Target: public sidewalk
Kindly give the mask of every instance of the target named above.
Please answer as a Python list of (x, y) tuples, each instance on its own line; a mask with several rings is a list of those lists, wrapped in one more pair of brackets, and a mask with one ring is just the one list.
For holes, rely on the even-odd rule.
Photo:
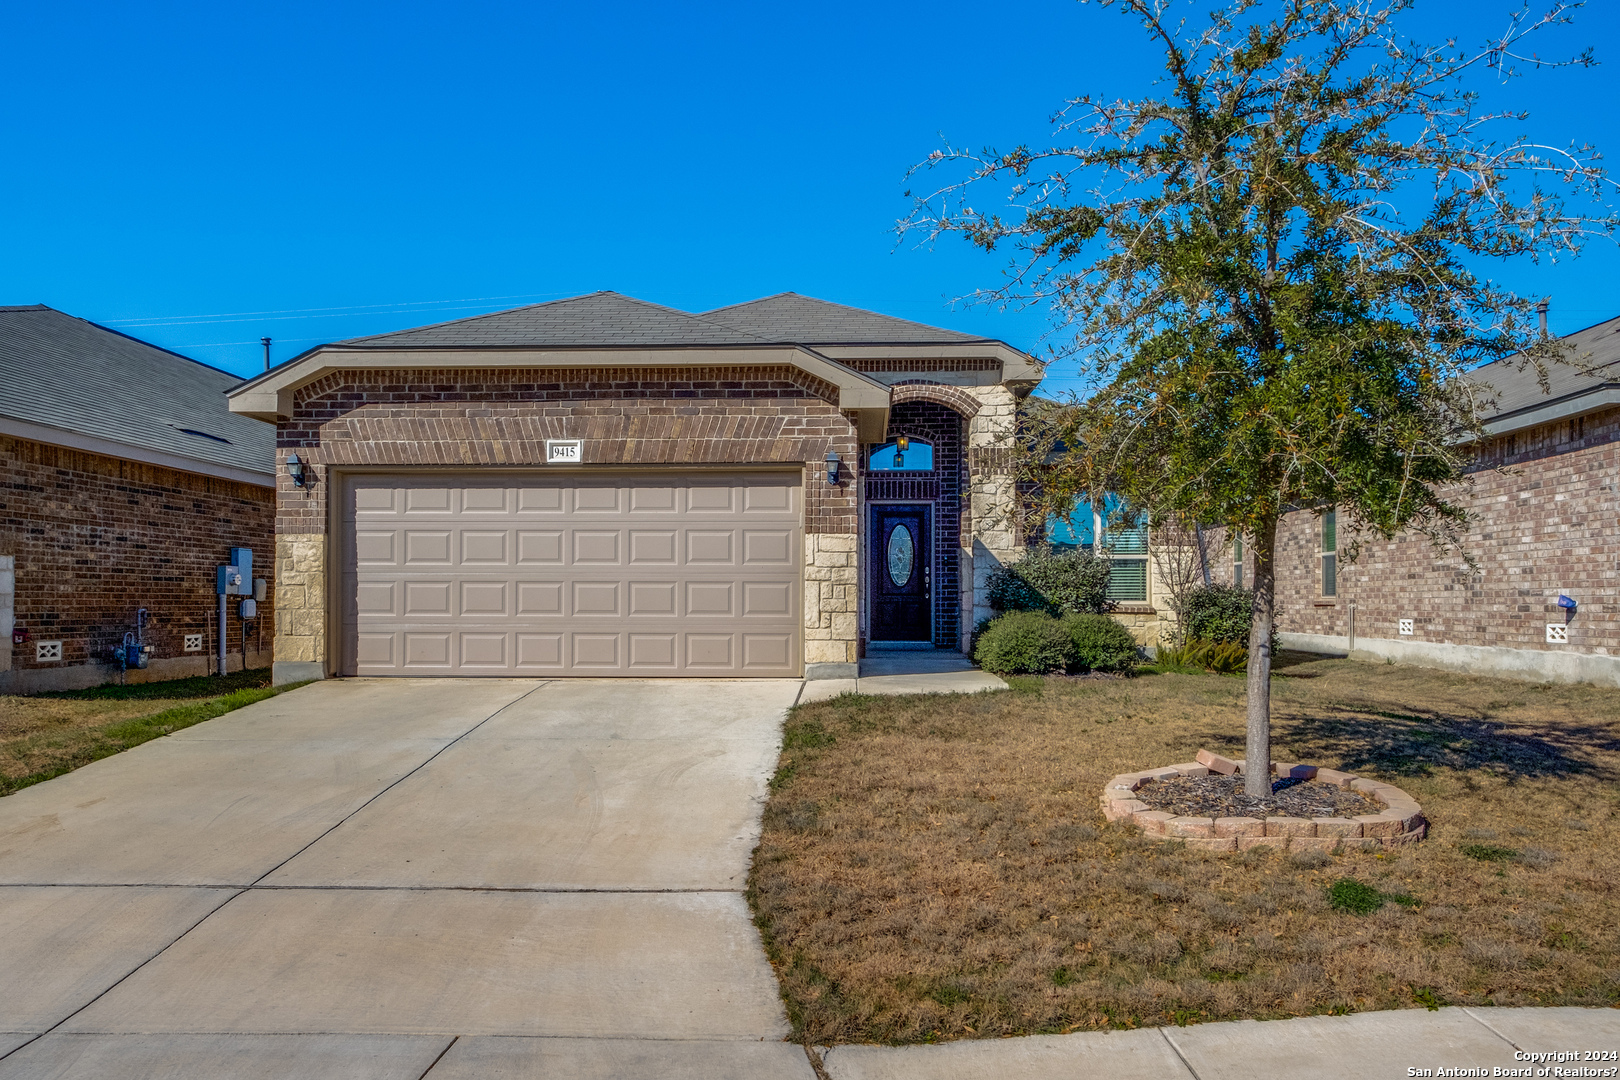
[[(1434, 1011), (1415, 1009), (1261, 1022), (1252, 1020), (1136, 1030), (959, 1042), (913, 1047), (841, 1046), (817, 1051), (831, 1080), (1051, 1080), (1099, 1076), (1108, 1080), (1330, 1080), (1370, 1080), (1414, 1076), (1617, 1076), (1620, 1060), (1583, 1060), (1588, 1052), (1620, 1053), (1620, 1010), (1573, 1008), (1451, 1008)], [(1528, 1056), (1555, 1054), (1542, 1061)]]

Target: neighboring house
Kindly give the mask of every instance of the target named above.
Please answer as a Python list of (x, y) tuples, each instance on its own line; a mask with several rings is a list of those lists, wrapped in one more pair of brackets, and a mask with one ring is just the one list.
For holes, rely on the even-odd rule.
[(231, 410), (275, 425), (278, 447), (276, 680), (336, 675), (849, 676), (869, 643), (960, 649), (984, 605), (984, 580), (999, 562), (1022, 554), (1011, 513), (1014, 405), (1042, 376), (1032, 358), (1004, 344), (788, 293), (696, 315), (601, 291), (587, 296), (315, 348), (230, 393)]
[[(144, 641), (154, 647), (148, 669), (129, 672), (131, 682), (206, 673), (217, 646), (216, 567), (227, 562), (232, 546), (255, 549), (258, 576), (269, 579), (274, 513), (274, 440), (264, 426), (228, 412), (224, 394), (239, 378), (46, 306), (0, 307), (0, 596), (0, 692), (14, 693), (90, 686), (119, 676), (111, 655), (145, 608)], [(246, 648), (249, 667), (269, 663), (270, 634), (250, 624)], [(240, 667), (243, 625), (232, 603), (229, 619), (229, 667)]]
[[(1367, 541), (1355, 563), (1343, 564), (1341, 550), (1349, 540), (1332, 510), (1291, 512), (1279, 526), (1277, 575), (1279, 620), (1284, 647), (1330, 651), (1520, 678), (1620, 685), (1620, 345), (1620, 317), (1568, 336), (1573, 364), (1554, 366), (1546, 393), (1533, 370), (1516, 371), (1507, 363), (1488, 364), (1474, 373), (1494, 387), (1498, 401), (1463, 506), (1475, 517), (1464, 544), (1480, 572), (1470, 573), (1457, 553), (1438, 554), (1422, 536)], [(1212, 533), (1212, 577), (1252, 585), (1252, 556)]]

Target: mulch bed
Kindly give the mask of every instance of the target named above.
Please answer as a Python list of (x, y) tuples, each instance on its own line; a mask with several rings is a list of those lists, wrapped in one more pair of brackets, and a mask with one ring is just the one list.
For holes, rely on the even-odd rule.
[(1251, 817), (1284, 816), (1308, 818), (1321, 817), (1348, 817), (1379, 813), (1384, 807), (1362, 794), (1332, 784), (1288, 778), (1273, 781), (1271, 797), (1255, 798), (1244, 793), (1244, 777), (1212, 774), (1204, 777), (1182, 777), (1145, 783), (1134, 796), (1154, 810), (1195, 817)]

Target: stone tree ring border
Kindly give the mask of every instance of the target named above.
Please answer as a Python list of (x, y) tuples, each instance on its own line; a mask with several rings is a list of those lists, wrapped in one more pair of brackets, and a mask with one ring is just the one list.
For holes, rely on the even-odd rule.
[(1272, 763), (1272, 775), (1326, 782), (1361, 793), (1384, 807), (1380, 813), (1353, 817), (1265, 817), (1191, 817), (1154, 810), (1135, 796), (1137, 791), (1156, 780), (1224, 774), (1241, 774), (1245, 765), (1200, 750), (1199, 761), (1115, 776), (1105, 787), (1099, 802), (1107, 820), (1133, 823), (1148, 837), (1185, 841), (1187, 846), (1224, 853), (1262, 847), (1293, 851), (1386, 851), (1422, 840), (1428, 826), (1418, 802), (1400, 788), (1349, 773), (1305, 765)]

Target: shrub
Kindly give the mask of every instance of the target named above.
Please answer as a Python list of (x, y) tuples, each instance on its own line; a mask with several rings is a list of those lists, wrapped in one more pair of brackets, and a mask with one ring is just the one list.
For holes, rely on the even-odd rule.
[(1061, 622), (1072, 642), (1072, 661), (1075, 667), (1083, 671), (1129, 671), (1136, 665), (1138, 657), (1138, 645), (1126, 628), (1108, 616), (1088, 613), (1066, 615)]
[(974, 658), (983, 669), (998, 674), (1045, 674), (1066, 669), (1071, 661), (1074, 647), (1070, 634), (1062, 623), (1041, 612), (1012, 612), (995, 619), (980, 635)]
[(995, 609), (1003, 612), (1038, 611), (1056, 616), (1068, 613), (1107, 613), (1117, 605), (1107, 597), (1109, 561), (1082, 550), (1060, 552), (1049, 549), (1032, 549), (1019, 562), (998, 568), (989, 580), (989, 603)]
[(1248, 657), (1246, 644), (1213, 641), (1191, 637), (1184, 645), (1159, 647), (1154, 664), (1161, 670), (1175, 670), (1200, 669), (1221, 674), (1239, 674), (1246, 671)]
[(1184, 628), (1188, 639), (1202, 639), (1213, 642), (1234, 643), (1247, 647), (1252, 621), (1253, 592), (1236, 586), (1213, 584), (1190, 589), (1183, 602)]

